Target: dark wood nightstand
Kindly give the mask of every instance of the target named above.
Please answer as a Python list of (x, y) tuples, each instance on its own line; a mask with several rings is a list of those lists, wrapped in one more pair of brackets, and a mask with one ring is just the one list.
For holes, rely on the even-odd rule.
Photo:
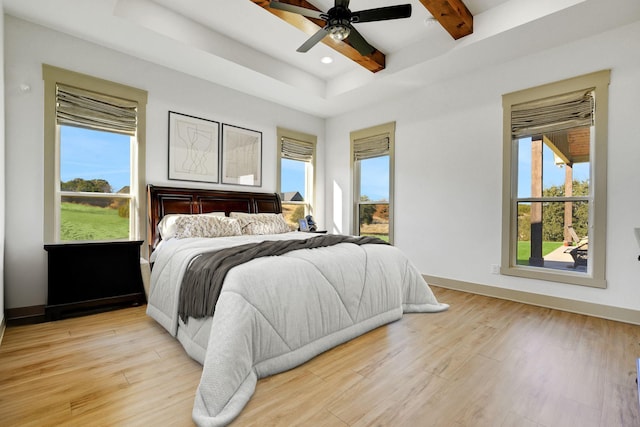
[(54, 320), (126, 306), (138, 305), (146, 302), (140, 266), (140, 247), (143, 241), (115, 241), (111, 242), (91, 242), (43, 245), (48, 254), (48, 295), (45, 316), (47, 320)]

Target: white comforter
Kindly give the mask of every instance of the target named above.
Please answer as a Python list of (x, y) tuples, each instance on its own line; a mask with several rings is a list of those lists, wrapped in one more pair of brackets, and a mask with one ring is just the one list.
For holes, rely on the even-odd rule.
[[(396, 247), (385, 245), (358, 245), (342, 243), (331, 247), (294, 251), (282, 256), (260, 258), (234, 268), (228, 274), (216, 307), (203, 364), (203, 372), (194, 403), (193, 418), (199, 426), (220, 426), (228, 424), (237, 416), (253, 394), (257, 379), (293, 368), (320, 353), (377, 327), (400, 318), (403, 312), (436, 312), (446, 310), (447, 305), (439, 303), (418, 271)], [(202, 251), (264, 240), (275, 240), (311, 237), (305, 233), (288, 233), (278, 235), (204, 239), (187, 239), (167, 241), (157, 255), (153, 269), (147, 313), (175, 336), (178, 328), (177, 311), (179, 288), (185, 268), (193, 257)]]

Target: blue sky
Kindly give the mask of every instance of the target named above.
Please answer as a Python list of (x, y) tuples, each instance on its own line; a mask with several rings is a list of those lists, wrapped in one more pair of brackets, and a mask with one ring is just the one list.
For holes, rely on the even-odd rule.
[[(372, 200), (389, 200), (389, 158), (386, 156), (364, 160), (361, 162), (362, 182), (361, 181), (362, 190), (361, 194), (366, 195)], [(286, 160), (282, 161), (282, 175), (281, 180), (282, 192), (298, 191), (304, 196), (304, 163), (300, 161)]]
[(305, 162), (286, 159), (283, 159), (281, 165), (281, 192), (285, 193), (297, 191), (305, 198)]
[[(123, 135), (68, 126), (61, 126), (61, 181), (68, 181), (75, 178), (90, 179), (105, 179), (111, 184), (113, 191), (117, 191), (130, 183), (130, 137)], [(389, 200), (389, 187), (388, 156), (365, 160), (361, 162), (362, 179), (362, 194), (368, 196), (372, 200)], [(304, 179), (305, 175), (304, 162), (285, 160), (282, 164), (282, 192), (298, 191), (305, 197)]]
[(61, 181), (65, 182), (79, 177), (86, 180), (95, 179), (105, 179), (111, 184), (112, 190), (116, 192), (125, 186), (130, 184), (130, 136), (90, 130), (68, 126), (61, 126)]
[(371, 201), (389, 200), (389, 156), (384, 156), (363, 160), (361, 162), (361, 195), (367, 195)]
[[(530, 197), (531, 193), (531, 138), (524, 138), (519, 141), (518, 181), (518, 197)], [(565, 168), (555, 165), (553, 151), (545, 144), (543, 144), (543, 188), (560, 185), (564, 185), (565, 177)], [(590, 163), (576, 163), (573, 168), (573, 177), (574, 181), (589, 181), (589, 167)]]

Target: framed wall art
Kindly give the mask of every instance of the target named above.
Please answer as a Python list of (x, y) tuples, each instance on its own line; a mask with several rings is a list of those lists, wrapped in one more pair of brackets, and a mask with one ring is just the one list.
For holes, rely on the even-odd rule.
[(169, 157), (168, 178), (174, 180), (198, 181), (200, 182), (219, 183), (219, 132), (220, 126), (219, 122), (204, 119), (169, 111)]
[(229, 125), (222, 123), (222, 184), (230, 184), (252, 186), (261, 186), (261, 173), (262, 164), (261, 160), (262, 140), (262, 134), (261, 132)]

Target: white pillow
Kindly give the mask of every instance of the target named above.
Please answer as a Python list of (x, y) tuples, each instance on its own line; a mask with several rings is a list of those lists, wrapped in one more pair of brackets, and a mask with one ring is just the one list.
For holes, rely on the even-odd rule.
[(268, 213), (261, 213), (253, 214), (238, 212), (231, 212), (229, 217), (238, 219), (243, 234), (248, 235), (255, 235), (276, 234), (285, 233), (291, 231), (282, 214)]
[(209, 216), (224, 217), (226, 213), (222, 212), (210, 212), (212, 213), (198, 214), (168, 214), (164, 216), (158, 224), (158, 230), (162, 239), (166, 240), (170, 238), (174, 237), (176, 230), (176, 220), (181, 217), (205, 216)]
[(176, 229), (174, 237), (177, 239), (193, 237), (207, 237), (205, 238), (217, 237), (238, 236), (242, 234), (238, 219), (228, 218), (224, 216), (190, 215), (192, 216), (181, 216), (176, 219), (175, 224)]

